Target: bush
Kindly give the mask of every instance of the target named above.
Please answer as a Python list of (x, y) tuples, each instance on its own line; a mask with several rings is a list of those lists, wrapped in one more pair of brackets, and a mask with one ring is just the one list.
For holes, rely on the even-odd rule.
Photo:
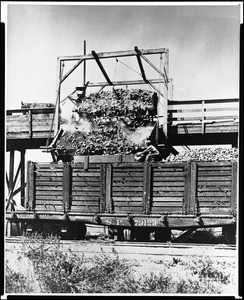
[[(121, 259), (116, 251), (108, 255), (102, 250), (100, 255), (85, 259), (84, 255), (78, 256), (70, 251), (64, 252), (60, 247), (59, 239), (52, 237), (44, 239), (39, 235), (33, 235), (23, 239), (22, 256), (29, 258), (33, 265), (36, 278), (42, 293), (196, 293), (200, 294), (213, 293), (221, 293), (222, 288), (231, 283), (232, 278), (229, 272), (234, 269), (234, 264), (222, 263), (215, 262), (209, 258), (200, 258), (195, 257), (189, 262), (175, 259), (172, 264), (160, 261), (160, 271), (157, 275), (155, 272), (136, 276), (134, 265), (126, 259)], [(31, 293), (35, 292), (29, 278), (12, 270), (7, 265), (6, 272), (6, 293)], [(171, 268), (178, 268), (187, 271), (186, 275), (177, 273), (175, 278)]]

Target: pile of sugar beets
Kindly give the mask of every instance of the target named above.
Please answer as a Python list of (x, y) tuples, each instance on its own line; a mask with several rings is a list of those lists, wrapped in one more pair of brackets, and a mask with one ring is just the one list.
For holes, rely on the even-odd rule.
[(114, 89), (111, 91), (103, 91), (99, 93), (93, 93), (81, 100), (76, 100), (77, 106), (74, 110), (80, 117), (80, 119), (87, 120), (91, 125), (91, 131), (66, 131), (57, 144), (58, 148), (75, 148), (75, 155), (97, 155), (132, 154), (145, 148), (144, 140), (137, 142), (130, 138), (131, 134), (135, 133), (137, 129), (152, 125), (152, 118), (155, 113), (155, 106), (152, 97), (153, 93), (149, 90), (133, 89), (129, 90), (121, 89)]
[(217, 148), (199, 148), (187, 150), (183, 151), (176, 155), (171, 154), (164, 160), (167, 161), (183, 162), (194, 161), (210, 161), (214, 162), (221, 161), (230, 161), (237, 160), (238, 158), (238, 149), (236, 148), (227, 148), (219, 147)]

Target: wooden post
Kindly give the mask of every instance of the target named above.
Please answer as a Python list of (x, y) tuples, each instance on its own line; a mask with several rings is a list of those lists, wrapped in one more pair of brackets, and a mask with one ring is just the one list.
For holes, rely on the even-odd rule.
[(150, 164), (145, 164), (144, 166), (144, 170), (143, 187), (143, 208), (145, 213), (148, 214), (151, 210), (151, 205), (152, 187), (152, 165)]
[(64, 162), (63, 165), (63, 205), (64, 213), (67, 213), (71, 206), (71, 201), (72, 193), (71, 195), (72, 189), (72, 175), (71, 164), (68, 162)]
[(100, 207), (99, 211), (101, 212), (105, 212), (106, 208), (106, 168), (105, 164), (101, 163), (100, 166), (100, 188), (101, 186), (100, 195)]
[(231, 208), (233, 212), (236, 210), (237, 196), (237, 191), (238, 193), (237, 186), (238, 186), (237, 181), (237, 162), (232, 162), (232, 179), (231, 196)]
[(29, 138), (31, 139), (33, 137), (32, 122), (32, 112), (30, 108), (29, 113)]
[(204, 123), (205, 116), (204, 112), (205, 108), (205, 102), (203, 99), (202, 104), (202, 119), (201, 130), (202, 128), (201, 133), (204, 134), (205, 132), (205, 121)]
[(113, 210), (112, 193), (112, 165), (110, 164), (106, 164), (106, 209), (107, 211), (112, 212)]
[(167, 117), (168, 109), (167, 110), (168, 102), (168, 89), (167, 87), (169, 75), (169, 51), (167, 48), (163, 54), (162, 52), (163, 58), (163, 68), (166, 80), (167, 80), (167, 84), (163, 83), (162, 93), (159, 94), (158, 108), (158, 112), (159, 126), (162, 127), (164, 133), (167, 138), (167, 123), (168, 115)]
[(30, 161), (28, 161), (27, 164), (27, 196), (26, 203), (25, 207), (34, 210), (35, 208), (35, 171), (36, 167), (34, 163)]
[(190, 163), (187, 163), (184, 170), (185, 174), (185, 180), (184, 195), (184, 199), (182, 205), (183, 206), (182, 209), (184, 214), (186, 214), (190, 213), (190, 199), (191, 181), (191, 174)]
[(192, 162), (191, 165), (191, 177), (190, 194), (190, 199), (189, 208), (189, 212), (195, 214), (198, 209), (197, 200), (197, 164), (194, 162)]
[(14, 150), (11, 150), (10, 153), (9, 169), (9, 191), (11, 192), (13, 189), (14, 177), (13, 179), (14, 175)]
[(56, 95), (55, 112), (55, 118), (54, 123), (55, 121), (54, 127), (55, 125), (54, 132), (54, 136), (58, 133), (59, 129), (59, 122), (60, 104), (60, 98), (61, 80), (62, 80), (61, 75), (61, 61), (59, 57), (57, 59), (57, 71), (56, 88)]
[[(87, 85), (86, 84), (86, 60), (84, 60), (84, 64), (83, 75), (83, 86)], [(86, 55), (86, 42), (84, 39), (84, 55)]]

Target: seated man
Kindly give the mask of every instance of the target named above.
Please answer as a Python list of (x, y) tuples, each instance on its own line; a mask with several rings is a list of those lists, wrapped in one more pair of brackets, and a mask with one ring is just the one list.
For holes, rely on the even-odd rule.
[(160, 156), (160, 152), (159, 151), (156, 147), (152, 145), (152, 143), (148, 138), (145, 143), (147, 148), (144, 151), (137, 153), (135, 159), (139, 161), (145, 159), (145, 162), (148, 162), (153, 161)]

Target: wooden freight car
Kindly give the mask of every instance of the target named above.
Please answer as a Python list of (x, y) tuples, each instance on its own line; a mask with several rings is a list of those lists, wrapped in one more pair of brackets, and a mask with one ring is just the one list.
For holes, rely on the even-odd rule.
[(123, 239), (123, 229), (130, 229), (132, 239), (141, 240), (149, 240), (150, 233), (154, 232), (156, 241), (163, 241), (170, 238), (170, 233), (172, 229), (193, 231), (198, 228), (211, 227), (225, 227), (229, 235), (234, 232), (236, 223), (237, 186), (237, 161), (211, 162), (192, 161), (188, 162), (166, 162), (145, 163), (135, 162), (132, 156), (114, 155), (116, 156), (85, 156), (77, 157), (73, 163), (58, 163), (46, 164), (28, 161), (27, 178), (27, 193), (25, 205), (25, 210), (7, 214), (7, 218), (15, 222), (24, 221), (34, 230), (51, 232), (60, 234), (64, 238), (84, 238), (86, 231), (85, 224), (107, 225), (114, 233), (117, 229), (118, 238)]

